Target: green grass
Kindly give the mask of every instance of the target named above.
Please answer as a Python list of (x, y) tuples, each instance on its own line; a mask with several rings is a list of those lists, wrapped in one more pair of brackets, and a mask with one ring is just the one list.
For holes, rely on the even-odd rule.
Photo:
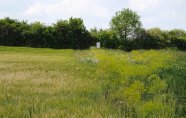
[(185, 94), (186, 53), (177, 51), (167, 50), (144, 50), (128, 52), (117, 50), (93, 49), (80, 51), (66, 50), (41, 49), (10, 47), (0, 47), (0, 118), (19, 118), (23, 117), (28, 118), (56, 118), (60, 117), (75, 118), (109, 118), (107, 117), (116, 118), (124, 117), (139, 118), (162, 118), (185, 117), (185, 102), (184, 100)]

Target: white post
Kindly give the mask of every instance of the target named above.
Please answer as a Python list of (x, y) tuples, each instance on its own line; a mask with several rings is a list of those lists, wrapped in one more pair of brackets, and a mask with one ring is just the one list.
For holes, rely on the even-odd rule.
[(96, 45), (97, 48), (100, 48), (101, 46), (100, 42), (97, 42)]

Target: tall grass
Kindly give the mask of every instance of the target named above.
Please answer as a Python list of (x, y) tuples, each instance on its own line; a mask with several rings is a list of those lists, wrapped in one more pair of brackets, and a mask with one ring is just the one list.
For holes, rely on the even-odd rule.
[(142, 117), (140, 118), (147, 117), (156, 117), (169, 118), (174, 117), (175, 113), (175, 102), (169, 92), (166, 92), (167, 85), (165, 81), (156, 74), (162, 69), (168, 67), (168, 63), (172, 58), (172, 54), (168, 51), (156, 51), (152, 50), (148, 51), (133, 51), (130, 53), (122, 53), (124, 52), (102, 50), (102, 52), (95, 52), (96, 57), (100, 60), (99, 66), (98, 68), (98, 72), (100, 76), (100, 80), (103, 80), (103, 85), (105, 98), (116, 107), (117, 110), (121, 113), (121, 117)]
[[(167, 118), (180, 117), (184, 116), (184, 105), (179, 103), (175, 96), (184, 95), (183, 90), (185, 90), (184, 82), (185, 63), (184, 52), (177, 52), (169, 50), (161, 50), (157, 51), (153, 50), (145, 51), (146, 50), (137, 51), (133, 51), (129, 53), (118, 50), (93, 49), (81, 51), (67, 50), (38, 49), (26, 48), (0, 47), (0, 117), (21, 118), (19, 117), (33, 118), (50, 117), (48, 118), (66, 117), (85, 118), (90, 117), (95, 118), (105, 118), (110, 117), (117, 118), (121, 117), (142, 118)], [(182, 65), (182, 72), (177, 72), (176, 68), (172, 68), (176, 65)], [(173, 77), (177, 77), (178, 81), (172, 83)], [(178, 73), (172, 76), (172, 71)], [(175, 60), (174, 55), (178, 55), (177, 56)], [(174, 95), (179, 91), (178, 95)], [(178, 104), (181, 107), (177, 107)]]
[(165, 68), (161, 70), (159, 74), (161, 77), (162, 79), (163, 77), (165, 81), (166, 79), (167, 86), (168, 84), (167, 89), (172, 95), (176, 102), (176, 113), (177, 117), (182, 118), (182, 117), (185, 118), (186, 116), (186, 52), (174, 52), (174, 58), (171, 63), (173, 63), (168, 67), (170, 68)]

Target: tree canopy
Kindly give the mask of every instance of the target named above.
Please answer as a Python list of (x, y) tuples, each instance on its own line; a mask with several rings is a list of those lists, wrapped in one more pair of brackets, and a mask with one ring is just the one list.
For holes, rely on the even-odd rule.
[(13, 19), (11, 19), (7, 17), (8, 18), (0, 19), (0, 45), (11, 46), (25, 46), (42, 48), (45, 47), (49, 48), (66, 49), (86, 49), (90, 47), (91, 46), (93, 42), (89, 32), (86, 28), (82, 19), (80, 18), (74, 18), (72, 17), (68, 20), (60, 20), (56, 23), (50, 26), (48, 26), (40, 22), (36, 22), (29, 24), (28, 23), (24, 21), (20, 21)]
[(141, 28), (142, 24), (140, 20), (140, 16), (135, 12), (129, 9), (123, 9), (123, 10), (116, 12), (116, 14), (112, 19), (110, 25), (111, 23), (111, 28), (117, 33), (121, 40), (125, 40), (134, 38), (137, 32)]
[(176, 29), (168, 31), (157, 28), (146, 29), (142, 28), (142, 24), (140, 20), (140, 16), (136, 12), (129, 9), (124, 9), (115, 13), (117, 14), (112, 18), (110, 23), (111, 27), (107, 29), (97, 29), (95, 28), (89, 31), (86, 28), (82, 19), (80, 18), (74, 18), (72, 17), (67, 20), (59, 20), (55, 23), (51, 25), (46, 25), (40, 22), (29, 23), (25, 21), (21, 21), (7, 17), (3, 19), (0, 19), (0, 45), (5, 46), (26, 46), (40, 48), (44, 48), (67, 49), (86, 49), (91, 47), (89, 46), (95, 46), (96, 42), (101, 42), (101, 46), (105, 48), (114, 49), (120, 49), (129, 51), (139, 49), (154, 49), (171, 48), (183, 50), (186, 50), (186, 33), (184, 30)]

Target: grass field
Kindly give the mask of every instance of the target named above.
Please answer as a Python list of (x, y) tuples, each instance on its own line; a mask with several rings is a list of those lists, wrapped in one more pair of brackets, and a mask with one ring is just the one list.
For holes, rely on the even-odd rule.
[(181, 118), (186, 116), (186, 107), (185, 103), (186, 89), (186, 52), (168, 50), (143, 50), (128, 52), (117, 50), (94, 49), (78, 51), (70, 50), (37, 49), (29, 48), (7, 47), (0, 47), (0, 118), (73, 118), (121, 118), (125, 117), (138, 118)]

